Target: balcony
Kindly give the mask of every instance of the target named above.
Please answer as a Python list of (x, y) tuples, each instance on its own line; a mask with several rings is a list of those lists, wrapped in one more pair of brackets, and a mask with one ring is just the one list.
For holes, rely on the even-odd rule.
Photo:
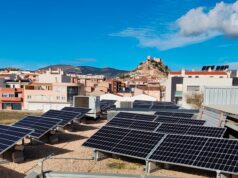
[(0, 101), (5, 102), (22, 102), (23, 100), (23, 98), (19, 97), (2, 97), (0, 100)]

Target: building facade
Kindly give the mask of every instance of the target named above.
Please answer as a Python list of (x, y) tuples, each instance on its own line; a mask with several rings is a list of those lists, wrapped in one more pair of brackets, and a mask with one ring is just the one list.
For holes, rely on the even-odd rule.
[(196, 108), (196, 105), (200, 105), (203, 99), (204, 88), (207, 86), (232, 86), (232, 78), (230, 78), (230, 76), (229, 72), (223, 71), (187, 71), (183, 70), (181, 71), (173, 71), (169, 72), (168, 78), (166, 84), (166, 93), (165, 100), (175, 102), (179, 105), (185, 108)]

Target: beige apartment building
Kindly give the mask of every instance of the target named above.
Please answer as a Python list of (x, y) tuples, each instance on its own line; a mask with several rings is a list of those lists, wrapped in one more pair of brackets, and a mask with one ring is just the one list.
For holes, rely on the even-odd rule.
[(46, 111), (50, 109), (62, 109), (63, 107), (72, 105), (73, 101), (73, 96), (75, 96), (81, 94), (82, 89), (82, 85), (77, 83), (73, 83), (71, 77), (65, 75), (63, 71), (59, 69), (54, 71), (50, 69), (44, 73), (38, 75), (38, 81), (24, 87), (24, 109), (26, 110), (41, 111)]
[(80, 90), (81, 88), (78, 84), (68, 83), (51, 83), (53, 84), (47, 83), (35, 83), (24, 87), (24, 109), (26, 110), (41, 111), (46, 111), (50, 109), (62, 109), (63, 107), (72, 105), (73, 101), (73, 96), (78, 95), (80, 94)]

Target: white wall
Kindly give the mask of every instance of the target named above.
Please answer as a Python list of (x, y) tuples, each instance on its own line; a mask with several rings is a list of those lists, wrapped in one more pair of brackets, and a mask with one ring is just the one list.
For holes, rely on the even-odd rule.
[(190, 86), (200, 86), (200, 92), (204, 93), (204, 90), (205, 86), (215, 86), (219, 87), (232, 86), (232, 78), (184, 78), (183, 81), (183, 92), (182, 107), (187, 108), (191, 108), (191, 106), (185, 101), (187, 100), (186, 95), (190, 93), (187, 91), (187, 87)]
[(237, 105), (238, 103), (238, 87), (205, 87), (204, 96), (204, 105)]
[(45, 112), (51, 109), (60, 110), (64, 107), (70, 106), (70, 104), (66, 103), (65, 104), (59, 103), (41, 103), (37, 102), (39, 103), (27, 103), (25, 107), (26, 110), (33, 111), (40, 111)]
[(70, 83), (71, 78), (68, 76), (67, 76), (60, 74), (50, 74), (46, 73), (44, 74), (39, 74), (39, 83)]
[(172, 88), (172, 80), (170, 76), (166, 81), (165, 83), (166, 85), (165, 97), (165, 101), (166, 101), (170, 102), (171, 100), (171, 94), (172, 90), (171, 92)]

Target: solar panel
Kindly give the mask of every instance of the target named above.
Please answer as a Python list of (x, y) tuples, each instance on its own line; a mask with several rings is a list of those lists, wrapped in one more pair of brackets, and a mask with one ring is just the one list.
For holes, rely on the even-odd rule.
[(115, 153), (119, 155), (129, 156), (132, 157), (145, 159), (157, 143), (161, 140), (164, 135), (165, 134), (161, 134), (150, 132), (134, 130), (118, 128), (114, 127), (105, 126), (101, 129), (84, 143), (83, 146), (94, 148), (105, 151), (111, 153)]
[(59, 126), (63, 127), (69, 123), (74, 119), (79, 117), (80, 116), (82, 115), (77, 112), (66, 111), (62, 110), (64, 111), (60, 110), (62, 111), (56, 110), (50, 110), (48, 111), (44, 114), (41, 116), (51, 118), (57, 118), (62, 120), (59, 124)]
[(202, 136), (211, 137), (215, 137), (220, 138), (218, 137), (223, 137), (224, 134), (226, 130), (226, 128), (222, 128), (210, 127), (195, 125), (185, 125), (170, 123), (162, 123), (156, 130), (156, 132), (170, 134), (176, 134), (187, 135)]
[(190, 125), (184, 125), (176, 124), (166, 123), (162, 123), (156, 131), (161, 133), (174, 134), (186, 134), (186, 133), (190, 127)]
[(114, 147), (111, 151), (112, 152), (123, 155), (128, 155), (131, 157), (133, 157), (145, 159), (147, 156), (155, 146), (162, 138), (165, 135), (156, 133), (140, 131), (134, 130), (132, 130), (115, 146)]
[(192, 118), (194, 114), (192, 113), (187, 113), (173, 112), (159, 111), (154, 114), (156, 115), (162, 116), (177, 117), (188, 118)]
[(65, 107), (61, 110), (64, 111), (68, 111), (77, 113), (81, 114), (77, 117), (82, 117), (83, 116), (91, 110), (92, 109), (87, 108), (77, 107)]
[(150, 109), (151, 105), (143, 104), (145, 105), (139, 104), (133, 104), (133, 108), (139, 108), (146, 109)]
[(115, 117), (122, 118), (133, 119), (138, 120), (151, 121), (155, 120), (157, 116), (155, 115), (149, 115), (143, 114), (131, 113), (122, 112), (118, 113)]
[(164, 105), (166, 106), (160, 105), (154, 105), (149, 109), (178, 109), (179, 107), (180, 106), (172, 105)]
[(201, 126), (196, 126), (194, 125), (190, 127), (186, 133), (186, 134), (193, 135), (203, 136), (212, 137), (223, 137), (226, 131), (226, 128), (209, 127)]
[(155, 100), (152, 104), (156, 106), (175, 106), (177, 105), (171, 102), (155, 102)]
[(216, 66), (216, 70), (221, 70), (221, 66)]
[(7, 150), (13, 146), (19, 141), (23, 139), (25, 137), (33, 132), (33, 130), (29, 129), (16, 127), (14, 126), (0, 125), (0, 136), (1, 134), (0, 141), (0, 154), (4, 153)]
[(135, 121), (131, 119), (119, 118), (116, 117), (114, 118), (107, 123), (107, 125), (117, 126), (118, 127), (129, 128), (130, 126), (130, 125)]
[(24, 128), (33, 129), (34, 131), (29, 135), (36, 138), (40, 138), (52, 129), (53, 129), (62, 121), (61, 119), (49, 118), (33, 116), (28, 116), (15, 123), (14, 126), (22, 127)]
[(114, 108), (114, 105), (116, 101), (117, 100), (101, 100), (100, 103), (100, 109), (103, 111), (105, 111), (112, 108), (113, 106)]
[(116, 118), (114, 118), (106, 124), (108, 125), (120, 127), (125, 128), (134, 129), (143, 130), (154, 131), (160, 124), (161, 123), (152, 122), (148, 121), (136, 120), (120, 118), (114, 117)]
[(164, 123), (162, 122), (169, 123), (178, 123), (178, 120), (179, 118), (170, 117), (160, 116), (156, 118), (155, 122), (159, 122)]
[(205, 169), (208, 170), (219, 170), (226, 173), (238, 173), (238, 140), (232, 140), (219, 138), (203, 137), (183, 135), (171, 135), (152, 132), (129, 129), (118, 128), (118, 127), (105, 126), (102, 128), (82, 145), (99, 150), (120, 155), (152, 161), (172, 164)]
[(230, 173), (238, 173), (238, 140), (221, 139), (211, 138), (210, 138), (206, 144), (205, 144), (200, 153), (197, 157), (193, 164), (194, 166), (203, 167), (213, 170), (219, 170)]
[(172, 123), (182, 124), (191, 125), (204, 125), (205, 121), (205, 120), (190, 119), (186, 119), (178, 117), (172, 117), (164, 116), (160, 116), (156, 118), (155, 121), (155, 122), (159, 122)]
[(238, 174), (238, 140), (226, 139), (218, 138), (200, 137), (192, 136), (172, 135), (168, 135), (161, 144), (159, 144), (155, 150), (148, 159), (148, 160), (152, 161), (182, 165), (190, 167), (201, 168), (208, 170), (216, 171), (220, 171), (226, 173)]
[(178, 135), (167, 135), (167, 136), (163, 141), (156, 149), (150, 157), (149, 159), (161, 162), (174, 163), (186, 165), (191, 165), (194, 161), (208, 139), (208, 138), (188, 136)]
[(180, 108), (173, 103), (171, 102), (167, 102), (151, 101), (139, 101), (137, 100), (133, 102), (133, 108), (137, 108), (150, 109), (177, 109)]
[(186, 119), (180, 118), (177, 123), (179, 124), (183, 124), (198, 125), (204, 125), (206, 121), (204, 120), (190, 119)]
[(104, 126), (84, 143), (83, 146), (89, 147), (101, 150), (108, 151), (112, 150), (113, 146), (114, 148), (124, 136), (129, 133), (130, 130), (122, 128), (116, 128), (112, 127)]
[(152, 101), (140, 100), (136, 100), (132, 103), (141, 104), (147, 104), (151, 105), (152, 103)]

